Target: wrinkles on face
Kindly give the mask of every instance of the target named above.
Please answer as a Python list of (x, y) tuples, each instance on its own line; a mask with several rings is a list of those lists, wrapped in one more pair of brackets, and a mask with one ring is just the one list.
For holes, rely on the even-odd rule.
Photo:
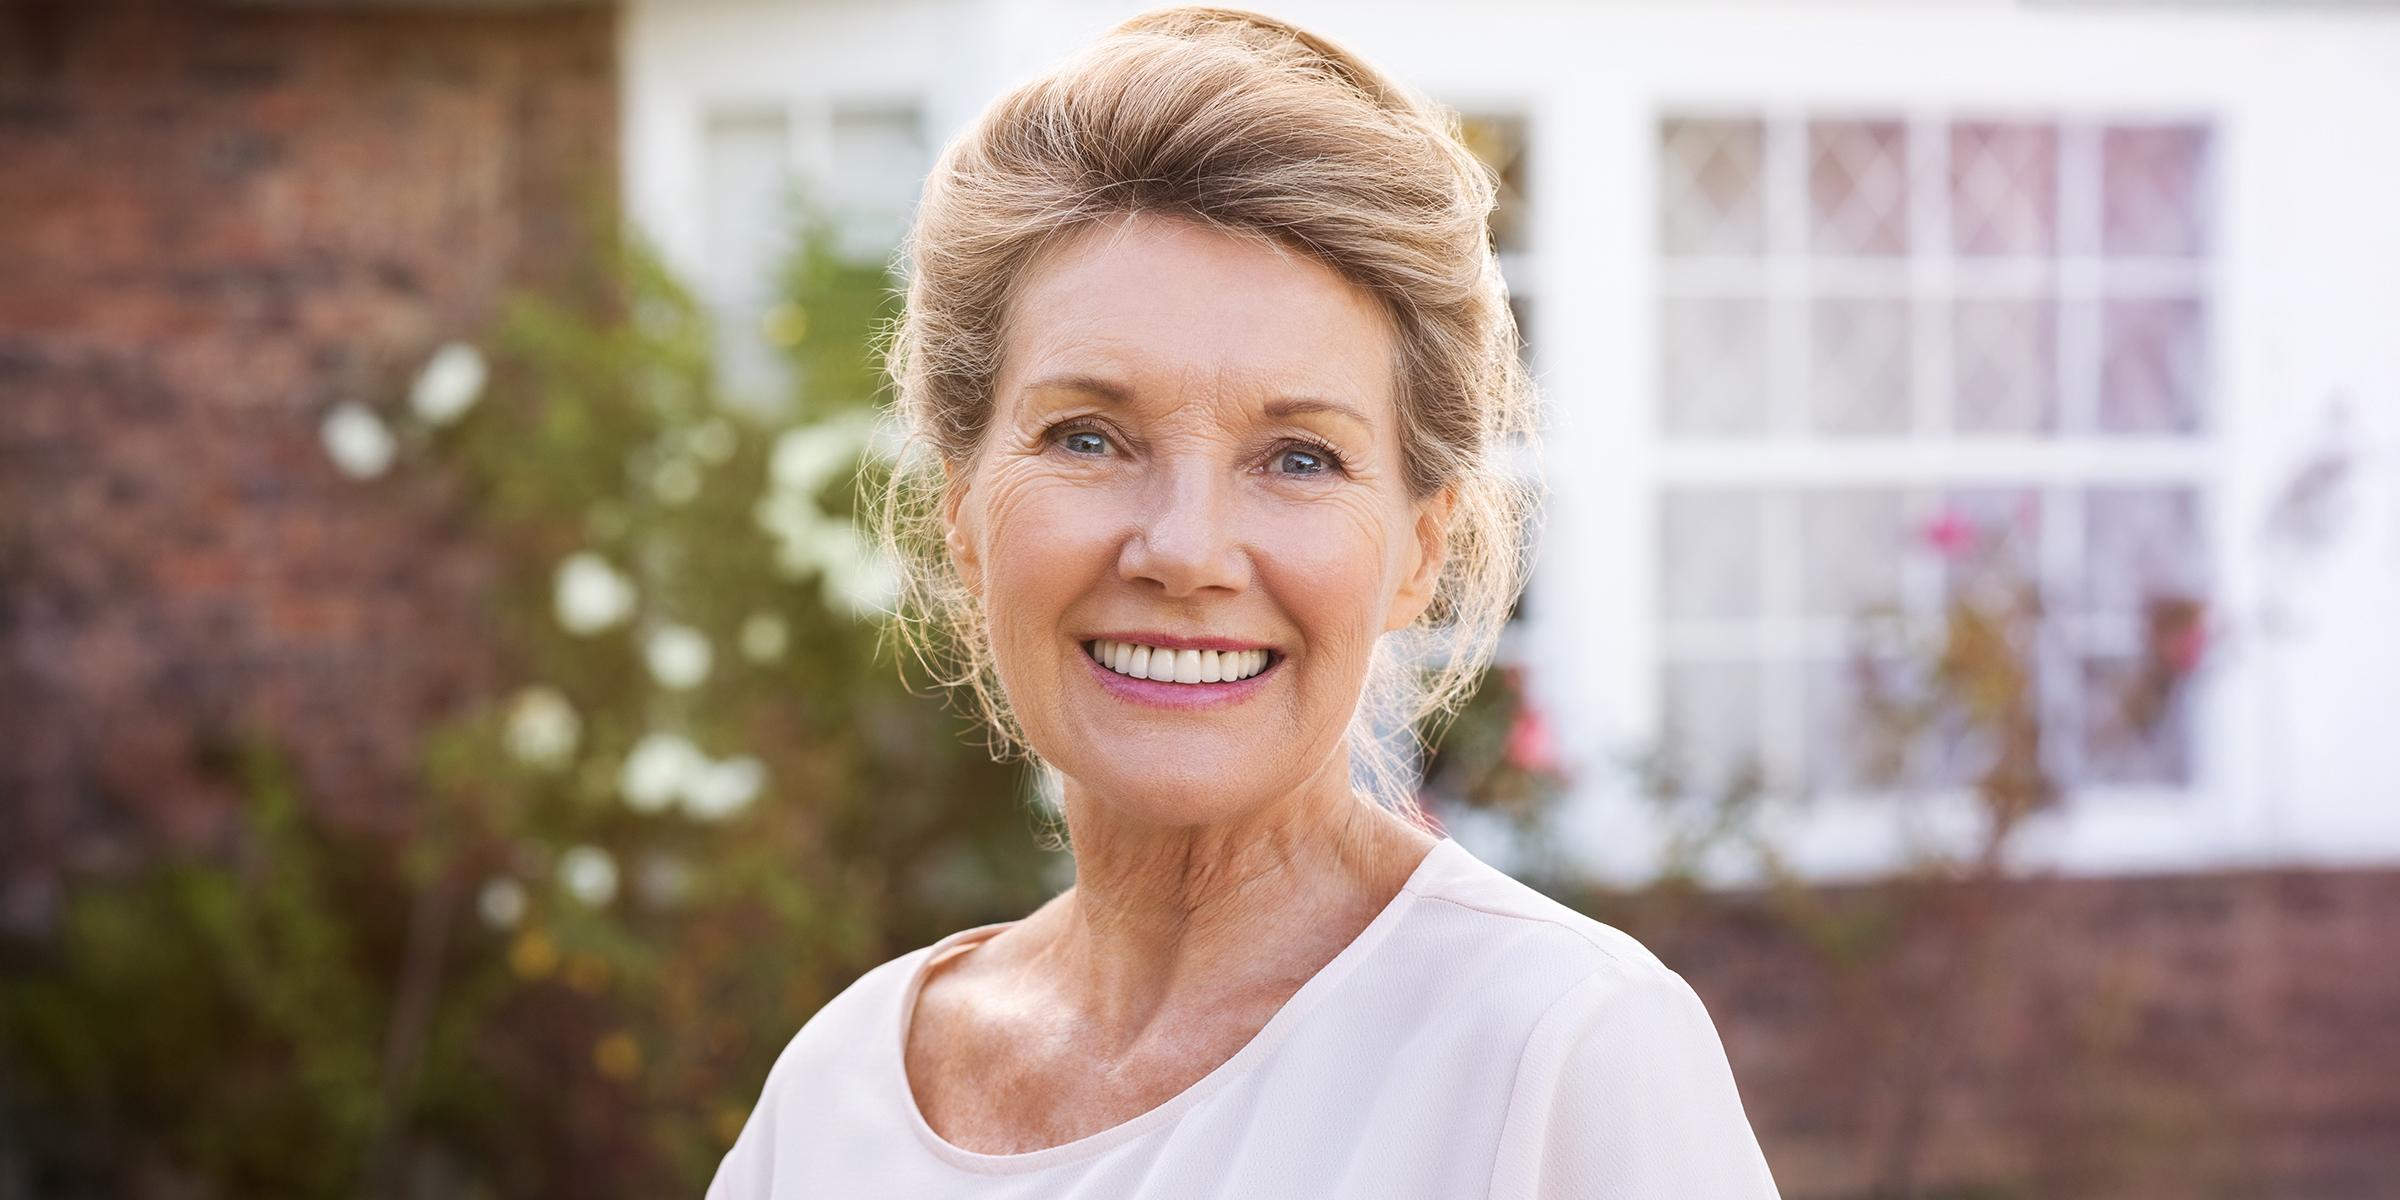
[[(984, 598), (1002, 685), (1035, 747), (1079, 788), (1147, 820), (1176, 824), (1211, 821), (1334, 774), (1348, 723), (1378, 635), (1412, 620), (1423, 601), (1408, 590), (1426, 555), (1401, 463), (1389, 327), (1378, 304), (1317, 264), (1267, 245), (1168, 221), (1139, 220), (1055, 254), (1021, 292), (985, 445), (954, 481), (951, 514), (961, 569)], [(1205, 639), (1272, 650), (1275, 665), (1251, 701), (1213, 708), (1160, 710), (1125, 701), (1095, 680), (1087, 649), (1091, 639)]]

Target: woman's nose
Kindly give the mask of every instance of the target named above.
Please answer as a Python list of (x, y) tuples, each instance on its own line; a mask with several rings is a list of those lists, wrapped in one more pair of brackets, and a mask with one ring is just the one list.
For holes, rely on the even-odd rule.
[(1161, 461), (1142, 490), (1141, 511), (1120, 555), (1119, 573), (1128, 580), (1158, 585), (1170, 597), (1192, 596), (1211, 589), (1241, 590), (1249, 580), (1249, 564), (1242, 544), (1235, 483), (1219, 467), (1192, 459), (1178, 461)]

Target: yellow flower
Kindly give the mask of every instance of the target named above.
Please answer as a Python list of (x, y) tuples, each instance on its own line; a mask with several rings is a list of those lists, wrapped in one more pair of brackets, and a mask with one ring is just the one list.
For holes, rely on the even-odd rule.
[(529, 929), (513, 940), (508, 957), (509, 964), (519, 977), (530, 980), (545, 978), (556, 970), (560, 957), (557, 947), (541, 932)]
[(631, 1080), (640, 1072), (642, 1065), (642, 1052), (639, 1044), (629, 1032), (618, 1030), (603, 1036), (596, 1044), (594, 1050), (594, 1064), (603, 1075), (621, 1082)]

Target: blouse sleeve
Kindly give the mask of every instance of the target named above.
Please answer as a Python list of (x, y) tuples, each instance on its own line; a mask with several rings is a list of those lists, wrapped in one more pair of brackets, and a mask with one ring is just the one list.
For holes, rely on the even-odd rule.
[(1776, 1186), (1746, 1118), (1722, 1046), (1702, 1003), (1679, 976), (1656, 968), (1642, 972), (1602, 971), (1587, 978), (1552, 1005), (1527, 1042), (1511, 1097), (1490, 1194), (1493, 1200), (1670, 1200), (1775, 1200)]

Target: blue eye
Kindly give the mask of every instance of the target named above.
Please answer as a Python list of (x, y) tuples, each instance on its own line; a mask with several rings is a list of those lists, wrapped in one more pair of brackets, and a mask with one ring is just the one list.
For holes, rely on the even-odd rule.
[(1063, 434), (1058, 440), (1058, 444), (1071, 453), (1082, 455), (1097, 455), (1106, 453), (1109, 448), (1108, 440), (1098, 433), (1087, 430), (1077, 430)]
[(1333, 465), (1328, 455), (1314, 450), (1303, 448), (1291, 448), (1278, 452), (1273, 461), (1275, 470), (1281, 473), (1300, 475), (1312, 475), (1326, 473)]

